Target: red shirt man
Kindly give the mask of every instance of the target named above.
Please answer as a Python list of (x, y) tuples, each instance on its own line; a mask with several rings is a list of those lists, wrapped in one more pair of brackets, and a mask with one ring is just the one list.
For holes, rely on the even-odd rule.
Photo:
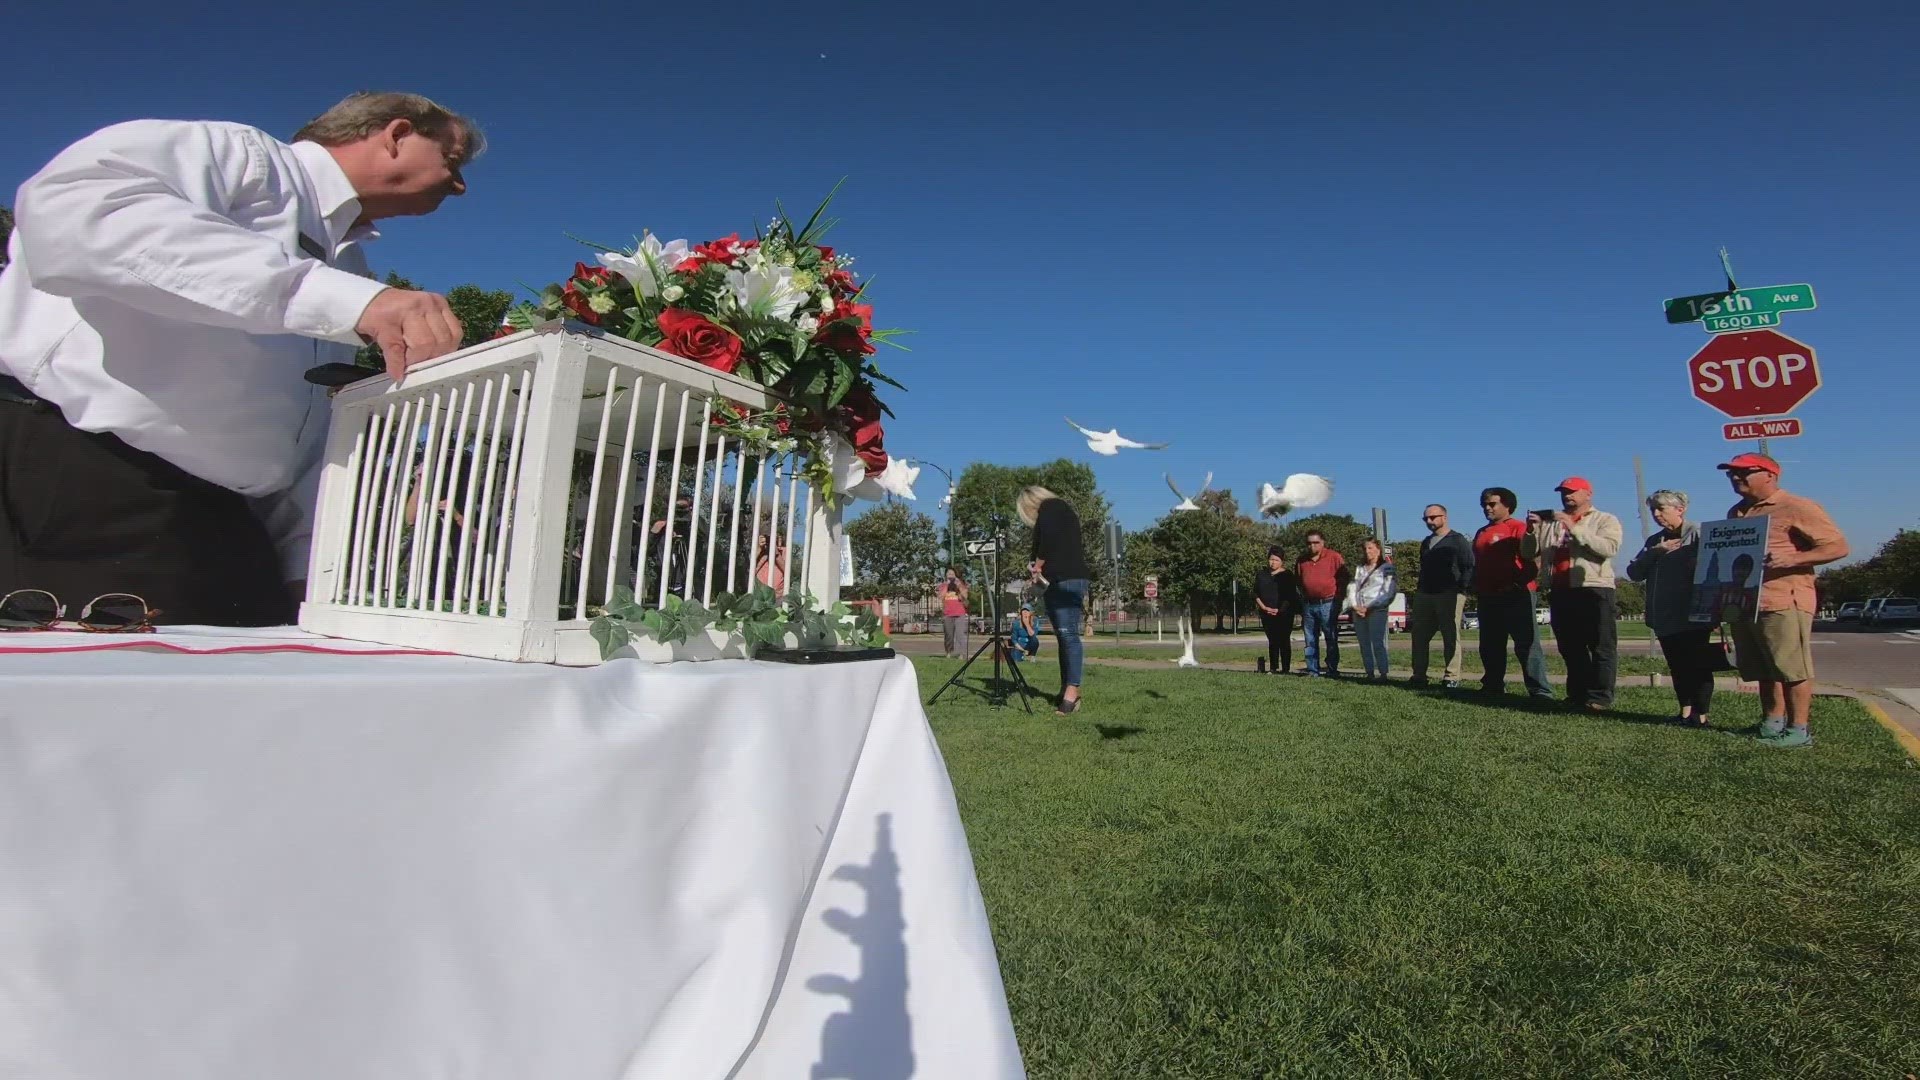
[(1475, 557), (1474, 592), (1481, 596), (1497, 595), (1522, 587), (1537, 589), (1537, 577), (1532, 563), (1520, 556), (1520, 543), (1528, 531), (1524, 520), (1509, 516), (1481, 528), (1475, 535), (1472, 545)]
[(1300, 582), (1303, 596), (1307, 603), (1320, 603), (1336, 599), (1343, 594), (1345, 563), (1339, 552), (1310, 540), (1311, 557), (1299, 559), (1294, 566)]

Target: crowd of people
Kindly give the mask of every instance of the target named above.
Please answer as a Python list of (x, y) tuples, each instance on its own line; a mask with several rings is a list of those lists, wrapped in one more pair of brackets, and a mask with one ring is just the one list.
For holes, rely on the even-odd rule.
[[(1591, 482), (1573, 475), (1555, 487), (1559, 507), (1521, 512), (1519, 495), (1507, 487), (1488, 487), (1478, 497), (1485, 523), (1470, 536), (1454, 529), (1444, 503), (1424, 507), (1417, 582), (1406, 598), (1412, 688), (1431, 687), (1433, 637), (1441, 638), (1440, 688), (1460, 690), (1463, 671), (1462, 625), (1468, 608), (1477, 611), (1482, 692), (1503, 696), (1511, 657), (1529, 699), (1600, 714), (1613, 706), (1617, 680), (1617, 587), (1625, 531), (1619, 517), (1596, 507)], [(1811, 642), (1815, 568), (1847, 556), (1846, 539), (1817, 503), (1779, 488), (1780, 464), (1769, 456), (1748, 452), (1719, 465), (1737, 500), (1726, 517), (1768, 517), (1767, 545), (1757, 618), (1726, 623), (1731, 649), (1716, 639), (1720, 624), (1693, 622), (1692, 597), (1701, 533), (1685, 492), (1662, 488), (1646, 500), (1658, 529), (1625, 564), (1623, 577), (1645, 585), (1646, 623), (1665, 656), (1676, 700), (1675, 724), (1708, 725), (1717, 671), (1733, 669), (1760, 689), (1765, 716), (1758, 733), (1775, 746), (1810, 744), (1807, 720), (1813, 689)], [(1305, 637), (1303, 677), (1389, 680), (1388, 615), (1402, 587), (1389, 549), (1376, 536), (1365, 537), (1359, 563), (1350, 565), (1320, 531), (1309, 531), (1297, 559), (1275, 544), (1253, 578), (1253, 600), (1268, 645), (1262, 672), (1292, 674), (1295, 624)], [(1089, 575), (1077, 517), (1064, 499), (1032, 486), (1020, 495), (1019, 515), (1034, 531), (1032, 581), (1045, 591), (1044, 609), (1059, 646), (1062, 715), (1079, 708), (1083, 670), (1082, 631)], [(947, 656), (966, 656), (969, 588), (959, 567), (949, 567), (935, 594), (942, 600)], [(1549, 680), (1539, 618), (1543, 587), (1553, 641), (1566, 670), (1564, 697)], [(1017, 658), (1034, 656), (1039, 644), (1032, 606), (1023, 604), (1013, 633)], [(1341, 672), (1339, 620), (1349, 617), (1361, 658), (1360, 673)]]

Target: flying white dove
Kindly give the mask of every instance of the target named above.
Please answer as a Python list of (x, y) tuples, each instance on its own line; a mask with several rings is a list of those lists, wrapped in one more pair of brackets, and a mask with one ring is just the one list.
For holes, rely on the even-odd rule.
[(1195, 635), (1192, 630), (1188, 615), (1183, 612), (1177, 621), (1176, 629), (1184, 648), (1182, 655), (1173, 662), (1179, 667), (1195, 667), (1199, 666), (1194, 653)]
[(1282, 516), (1295, 509), (1316, 507), (1328, 501), (1333, 493), (1333, 482), (1325, 477), (1302, 473), (1289, 475), (1282, 487), (1277, 489), (1270, 483), (1263, 483), (1259, 493), (1259, 509), (1264, 514)]
[[(1182, 493), (1172, 480), (1170, 474), (1163, 474), (1168, 486), (1178, 498), (1182, 501), (1171, 509), (1174, 512), (1197, 510), (1201, 508), (1193, 500)], [(1203, 482), (1203, 486), (1197, 494), (1204, 495), (1210, 488), (1212, 474), (1210, 471)]]
[(1067, 423), (1087, 438), (1089, 448), (1094, 452), (1106, 456), (1116, 456), (1120, 448), (1145, 449), (1164, 449), (1170, 444), (1164, 443), (1143, 443), (1125, 438), (1118, 433), (1116, 429), (1103, 432), (1097, 432), (1080, 426), (1069, 418), (1065, 418)]

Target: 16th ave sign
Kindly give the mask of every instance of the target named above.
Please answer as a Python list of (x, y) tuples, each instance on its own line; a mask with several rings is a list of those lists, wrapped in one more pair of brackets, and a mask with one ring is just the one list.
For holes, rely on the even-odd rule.
[(1724, 414), (1737, 419), (1767, 416), (1782, 416), (1792, 411), (1821, 385), (1815, 351), (1809, 346), (1773, 330), (1718, 335), (1687, 362), (1692, 395)]

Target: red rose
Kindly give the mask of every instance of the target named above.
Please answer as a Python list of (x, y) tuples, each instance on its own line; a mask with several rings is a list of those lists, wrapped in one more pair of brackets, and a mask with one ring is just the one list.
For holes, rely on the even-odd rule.
[(841, 417), (847, 429), (847, 438), (866, 465), (869, 475), (875, 475), (885, 468), (887, 457), (884, 448), (884, 434), (881, 421), (882, 407), (871, 386), (863, 382), (848, 393), (841, 406)]
[(870, 355), (876, 352), (876, 348), (864, 337), (854, 325), (848, 322), (835, 322), (822, 327), (814, 334), (813, 341), (835, 351), (848, 354), (856, 353)]
[(692, 255), (678, 265), (676, 271), (696, 271), (709, 262), (729, 267), (734, 266), (740, 255), (733, 249), (755, 246), (753, 242), (743, 245), (737, 233), (694, 247)]
[(601, 321), (600, 315), (594, 312), (589, 305), (587, 295), (577, 289), (574, 283), (569, 281), (562, 290), (561, 303), (582, 321), (590, 325), (599, 325)]
[(664, 338), (660, 345), (662, 350), (730, 374), (738, 365), (743, 342), (738, 336), (698, 314), (681, 309), (668, 308), (660, 314), (658, 322)]

